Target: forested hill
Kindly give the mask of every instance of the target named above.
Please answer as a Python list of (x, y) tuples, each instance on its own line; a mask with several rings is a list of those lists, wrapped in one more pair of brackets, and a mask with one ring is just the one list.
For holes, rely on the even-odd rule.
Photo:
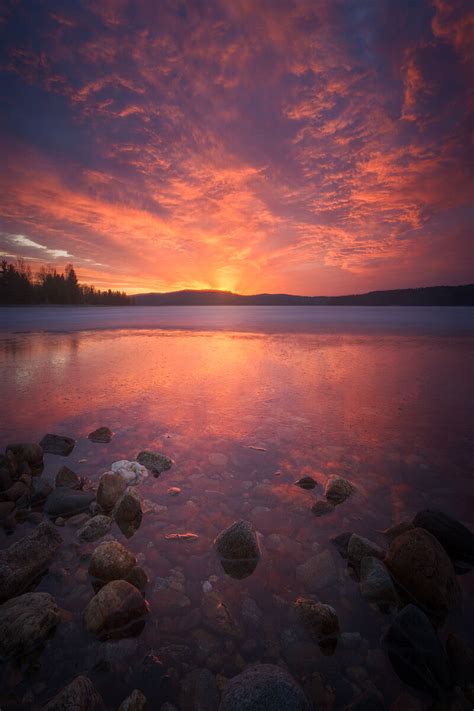
[(242, 295), (227, 291), (199, 290), (187, 290), (163, 293), (151, 293), (135, 295), (134, 299), (137, 305), (294, 305), (313, 305), (396, 306), (474, 306), (474, 284), (455, 286), (442, 286), (369, 292), (364, 294), (337, 296), (296, 296), (285, 294), (270, 294)]

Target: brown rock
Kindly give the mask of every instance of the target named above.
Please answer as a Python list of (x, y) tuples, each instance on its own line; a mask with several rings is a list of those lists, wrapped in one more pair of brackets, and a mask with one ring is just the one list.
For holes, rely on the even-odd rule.
[(104, 708), (102, 698), (88, 677), (82, 676), (78, 676), (69, 684), (65, 687), (47, 704), (42, 709), (42, 711), (100, 711)]
[(58, 472), (56, 476), (55, 483), (56, 487), (65, 487), (77, 490), (81, 488), (81, 481), (79, 476), (73, 471), (66, 466), (63, 466)]
[(113, 580), (100, 589), (89, 603), (84, 613), (84, 618), (87, 630), (102, 639), (134, 636), (142, 630), (148, 610), (147, 604), (138, 590), (132, 585), (124, 580)]
[(106, 582), (126, 578), (137, 563), (135, 556), (117, 541), (107, 541), (100, 544), (94, 551), (91, 558), (89, 566), (89, 574), (94, 577)]
[(147, 699), (141, 691), (136, 689), (119, 705), (118, 711), (144, 711), (147, 703)]
[(24, 594), (7, 601), (0, 606), (0, 656), (22, 658), (42, 647), (61, 619), (60, 611), (51, 595), (47, 593), (38, 593), (34, 592)]
[(105, 472), (100, 478), (96, 499), (98, 504), (106, 511), (111, 511), (114, 507), (119, 499), (125, 491), (127, 487), (125, 480), (119, 475), (112, 472)]
[(43, 467), (43, 450), (41, 446), (37, 444), (27, 443), (19, 443), (15, 444), (11, 444), (6, 447), (6, 454), (12, 454), (16, 464), (19, 465), (23, 462), (25, 462), (34, 470), (41, 470)]
[(334, 652), (340, 632), (339, 623), (336, 611), (331, 606), (303, 597), (298, 597), (293, 605), (297, 616), (309, 634), (320, 646), (321, 650), (325, 653), (330, 654)]
[(326, 483), (324, 492), (327, 499), (335, 504), (339, 504), (346, 500), (355, 490), (354, 484), (342, 477), (333, 475), (329, 477)]

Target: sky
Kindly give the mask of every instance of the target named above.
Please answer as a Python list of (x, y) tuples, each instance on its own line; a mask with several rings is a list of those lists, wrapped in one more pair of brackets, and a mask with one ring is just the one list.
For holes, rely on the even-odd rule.
[(60, 269), (72, 261), (81, 281), (134, 293), (188, 288), (331, 295), (394, 288), (474, 282), (472, 140), (474, 14), (465, 0), (69, 0), (43, 2), (4, 0), (0, 7), (0, 253), (11, 259), (24, 257), (34, 270), (46, 264)]

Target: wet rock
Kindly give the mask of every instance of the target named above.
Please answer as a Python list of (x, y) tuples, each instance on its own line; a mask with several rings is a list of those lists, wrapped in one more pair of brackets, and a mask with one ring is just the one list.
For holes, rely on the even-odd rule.
[(348, 548), (349, 542), (353, 534), (352, 532), (344, 532), (334, 537), (330, 538), (330, 540), (344, 559), (348, 559)]
[(311, 638), (318, 643), (323, 654), (332, 654), (335, 650), (340, 633), (339, 623), (337, 614), (334, 608), (329, 605), (317, 602), (310, 598), (300, 596), (295, 600), (294, 607), (297, 617)]
[(64, 487), (77, 490), (81, 489), (81, 480), (79, 476), (73, 471), (66, 466), (63, 466), (58, 472), (56, 476), (55, 483), (55, 487)]
[(45, 453), (67, 456), (73, 451), (75, 444), (75, 440), (69, 437), (52, 434), (46, 434), (40, 442), (40, 445)]
[(135, 556), (117, 541), (107, 541), (100, 544), (93, 552), (89, 565), (89, 574), (93, 577), (106, 582), (114, 580), (125, 579), (137, 563)]
[(71, 683), (66, 686), (47, 704), (42, 709), (42, 711), (102, 711), (104, 707), (102, 699), (100, 695), (88, 677), (84, 676), (77, 676)]
[(3, 521), (7, 520), (14, 510), (15, 509), (15, 505), (13, 501), (5, 501), (0, 503), (0, 523), (3, 523)]
[(457, 598), (459, 594), (459, 589), (452, 564), (444, 549), (434, 536), (424, 529), (416, 528), (400, 535), (391, 543), (385, 562), (403, 597), (422, 606), (427, 614), (434, 620), (439, 621), (444, 619), (449, 608)]
[(257, 664), (231, 679), (224, 690), (218, 711), (262, 711), (266, 709), (272, 709), (280, 711), (310, 711), (310, 706), (302, 689), (287, 671), (275, 665), (265, 664)]
[(0, 603), (23, 592), (36, 583), (41, 574), (45, 572), (62, 542), (62, 537), (54, 526), (49, 523), (43, 522), (31, 533), (0, 552)]
[(413, 521), (413, 526), (425, 529), (435, 537), (443, 547), (453, 562), (456, 573), (461, 574), (468, 572), (474, 568), (474, 533), (454, 518), (438, 510), (425, 510), (417, 513)]
[(201, 605), (203, 616), (203, 621), (207, 627), (214, 631), (237, 638), (241, 637), (241, 631), (234, 617), (226, 604), (217, 592), (211, 592), (203, 596)]
[(413, 523), (403, 521), (397, 524), (382, 531), (383, 534), (387, 539), (390, 544), (395, 538), (403, 533), (414, 528)]
[(135, 586), (138, 590), (143, 591), (148, 583), (149, 582), (148, 577), (144, 569), (140, 566), (134, 566), (128, 574), (126, 578), (127, 582), (128, 582)]
[(110, 517), (103, 515), (97, 515), (85, 522), (78, 531), (77, 534), (78, 538), (87, 542), (93, 542), (104, 536), (110, 529), (113, 521)]
[(47, 498), (53, 490), (53, 488), (50, 483), (41, 477), (34, 477), (32, 481), (31, 492), (31, 506), (37, 506), (43, 503)]
[(360, 589), (362, 597), (370, 602), (391, 605), (396, 605), (398, 600), (394, 585), (390, 574), (382, 560), (372, 556), (367, 556), (362, 559), (360, 567)]
[(11, 444), (6, 447), (6, 455), (11, 452), (17, 465), (19, 465), (25, 462), (30, 466), (33, 471), (41, 471), (43, 467), (43, 450), (41, 446), (37, 444), (25, 443), (19, 443), (15, 444)]
[(7, 490), (0, 492), (0, 500), (5, 501), (10, 501), (17, 502), (23, 497), (27, 496), (30, 490), (28, 486), (24, 482), (20, 481), (15, 481)]
[(88, 434), (88, 439), (95, 443), (108, 443), (111, 441), (113, 434), (111, 430), (107, 427), (103, 426), (98, 428), (92, 432)]
[(141, 691), (136, 689), (119, 705), (118, 711), (144, 711), (147, 703), (147, 699)]
[(238, 579), (246, 577), (254, 571), (260, 557), (260, 551), (254, 527), (248, 521), (238, 520), (218, 535), (214, 542), (215, 547), (220, 558), (222, 566), (227, 574)]
[(316, 501), (313, 505), (311, 509), (314, 515), (319, 517), (333, 512), (335, 508), (335, 505), (329, 501), (321, 499)]
[(104, 511), (111, 511), (114, 507), (127, 488), (127, 484), (120, 475), (112, 472), (106, 472), (101, 475), (97, 492), (97, 503), (101, 506)]
[(245, 623), (255, 631), (260, 625), (262, 621), (263, 615), (260, 609), (255, 601), (251, 598), (245, 597), (242, 602), (241, 611), (241, 616)]
[(318, 482), (313, 479), (313, 478), (309, 476), (306, 476), (302, 478), (295, 482), (295, 486), (296, 485), (303, 489), (307, 490), (311, 490), (315, 488)]
[(353, 701), (350, 705), (346, 707), (346, 711), (385, 711), (385, 706), (382, 695), (378, 692), (369, 690), (364, 692)]
[(0, 465), (0, 492), (7, 490), (12, 486), (13, 482), (13, 476), (8, 466)]
[(220, 644), (219, 638), (208, 630), (202, 628), (198, 628), (191, 631), (191, 637), (195, 647), (196, 652), (198, 656), (198, 660), (204, 661), (205, 659), (219, 648)]
[(139, 452), (136, 459), (138, 463), (144, 466), (157, 477), (164, 471), (170, 469), (173, 463), (173, 461), (167, 456), (160, 453), (156, 453), (146, 450)]
[(131, 584), (123, 580), (114, 580), (102, 587), (89, 603), (84, 613), (84, 619), (87, 630), (101, 639), (130, 637), (138, 634), (143, 628), (148, 610), (147, 605), (139, 591)]
[(87, 511), (90, 505), (95, 498), (95, 494), (91, 491), (81, 491), (64, 487), (54, 489), (48, 497), (44, 506), (44, 513), (53, 519), (58, 517), (67, 518), (83, 512)]
[(155, 596), (153, 602), (153, 610), (162, 614), (171, 615), (181, 613), (192, 604), (191, 603), (190, 599), (181, 591), (168, 587), (157, 587), (155, 582)]
[(21, 658), (41, 648), (59, 623), (61, 618), (60, 611), (51, 595), (47, 593), (38, 593), (34, 592), (24, 594), (9, 600), (0, 605), (0, 656), (4, 658), (12, 657)]
[(399, 612), (393, 621), (384, 638), (384, 644), (393, 667), (400, 679), (411, 686), (434, 696), (439, 696), (451, 686), (451, 676), (447, 657), (442, 645), (428, 617), (416, 606), (409, 604)]
[(385, 553), (383, 549), (375, 543), (357, 534), (353, 534), (348, 542), (347, 555), (349, 563), (358, 574), (360, 569), (360, 565), (363, 558), (367, 556), (371, 556), (376, 558), (383, 559), (385, 555)]
[(337, 570), (334, 559), (329, 550), (326, 550), (321, 553), (310, 558), (304, 563), (300, 565), (296, 568), (296, 576), (297, 580), (301, 581), (309, 592), (316, 592), (321, 589), (336, 582), (338, 577)]
[(142, 497), (133, 487), (128, 487), (115, 505), (113, 512), (113, 516), (122, 533), (127, 537), (131, 537), (137, 531), (141, 524), (143, 514), (142, 511)]
[(354, 484), (342, 477), (333, 475), (329, 477), (326, 483), (324, 491), (327, 500), (335, 504), (339, 504), (345, 501), (355, 490)]
[(463, 689), (474, 686), (474, 653), (467, 643), (456, 634), (449, 633), (446, 643), (446, 649), (452, 673), (454, 683)]
[(148, 476), (148, 470), (136, 461), (120, 460), (113, 463), (111, 467), (112, 472), (117, 474), (125, 481), (127, 485), (135, 485), (139, 483)]
[(180, 705), (181, 711), (212, 711), (217, 711), (219, 706), (220, 696), (216, 683), (214, 675), (207, 669), (194, 669), (185, 676), (181, 682)]

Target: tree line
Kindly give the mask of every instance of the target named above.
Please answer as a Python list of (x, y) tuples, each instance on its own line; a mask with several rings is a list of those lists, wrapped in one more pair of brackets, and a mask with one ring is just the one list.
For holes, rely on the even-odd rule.
[(13, 263), (3, 259), (1, 263), (0, 276), (0, 304), (58, 304), (81, 305), (130, 305), (134, 303), (133, 297), (127, 296), (125, 292), (97, 289), (93, 286), (84, 285), (79, 283), (73, 265), (68, 263), (63, 272), (58, 272), (53, 266), (43, 267), (35, 274), (22, 258)]

